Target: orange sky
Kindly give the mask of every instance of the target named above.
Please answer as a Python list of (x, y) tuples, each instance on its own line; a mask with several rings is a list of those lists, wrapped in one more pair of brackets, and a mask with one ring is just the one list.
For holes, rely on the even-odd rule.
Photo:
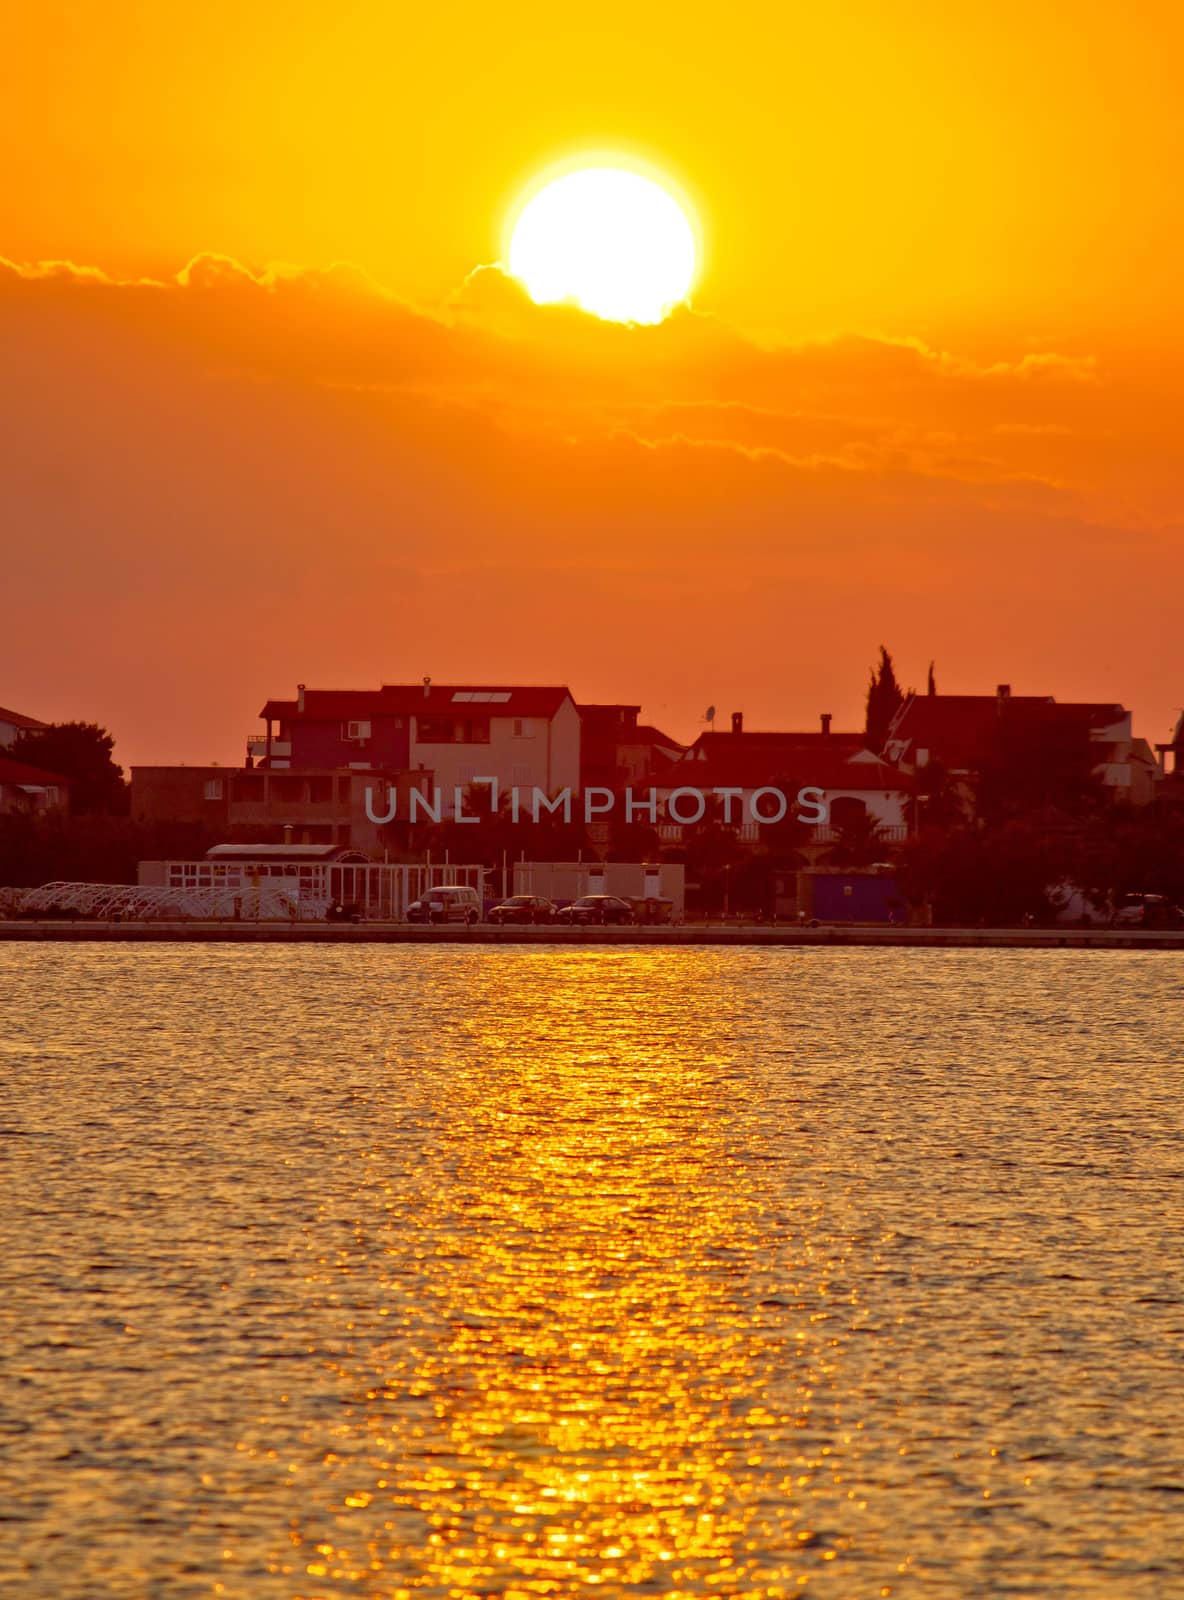
[[(0, 641), (0, 702), (46, 717), (95, 717), (115, 731), (122, 761), (237, 759), (262, 699), (302, 682), (362, 686), (407, 678), (567, 681), (579, 697), (642, 701), (648, 717), (689, 738), (705, 705), (746, 710), (750, 726), (810, 725), (819, 710), (855, 724), (868, 665), (883, 640), (913, 683), (935, 656), (940, 688), (1124, 699), (1149, 737), (1163, 737), (1184, 692), (1174, 603), (1184, 572), (1180, 429), (1182, 121), (1172, 101), (1184, 27), (1173, 9), (1142, 7), (1133, 24), (1098, 4), (685, 8), (609, 5), (576, 20), (553, 8), (454, 5), (427, 18), (391, 4), (211, 4), (197, 10), (128, 3), (30, 6), (10, 22), (0, 128), (9, 157), (0, 203), (0, 422), (5, 589)], [(495, 269), (508, 207), (541, 168), (583, 150), (640, 156), (664, 170), (696, 201), (707, 250), (693, 313), (633, 331), (529, 304)]]

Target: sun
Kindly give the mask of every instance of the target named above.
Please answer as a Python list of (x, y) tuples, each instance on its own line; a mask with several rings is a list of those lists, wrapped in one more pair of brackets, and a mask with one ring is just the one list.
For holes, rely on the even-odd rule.
[(694, 229), (682, 207), (660, 183), (622, 167), (596, 166), (572, 171), (548, 183), (524, 205), (513, 226), (507, 268), (538, 305), (568, 301), (601, 318), (630, 323), (657, 323), (687, 297), (695, 277), (697, 254)]

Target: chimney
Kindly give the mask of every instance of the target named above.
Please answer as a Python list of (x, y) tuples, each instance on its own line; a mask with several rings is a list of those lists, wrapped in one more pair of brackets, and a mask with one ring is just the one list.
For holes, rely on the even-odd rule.
[(423, 679), (423, 687), (424, 697), (427, 698), (430, 696), (431, 677), (425, 675)]
[(305, 685), (302, 683), (297, 685), (297, 704), (299, 713), (303, 713), (305, 709)]
[(1011, 694), (1011, 688), (1009, 684), (1001, 684), (997, 686), (996, 696), (997, 702), (997, 707), (1001, 712), (1005, 704), (1010, 700)]
[(832, 717), (832, 713), (822, 713), (820, 716), (821, 728), (821, 732), (823, 736), (830, 736)]
[(731, 713), (731, 730), (734, 735), (743, 733), (743, 713), (739, 711)]

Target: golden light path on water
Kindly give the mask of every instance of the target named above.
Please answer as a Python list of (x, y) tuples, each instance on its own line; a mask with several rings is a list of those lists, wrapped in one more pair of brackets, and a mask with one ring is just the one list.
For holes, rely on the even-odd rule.
[[(389, 1224), (383, 1261), (385, 1339), (344, 1337), (333, 1367), (351, 1397), (333, 1445), (342, 1487), (333, 1537), (298, 1528), (293, 1538), (309, 1576), (364, 1583), (369, 1575), (417, 1574), (392, 1591), (524, 1595), (650, 1592), (789, 1593), (834, 1552), (810, 1522), (807, 1490), (830, 1454), (812, 1422), (834, 1426), (830, 1389), (838, 1347), (828, 1303), (844, 1264), (811, 1248), (808, 1210), (771, 1218), (747, 1192), (742, 1173), (763, 1152), (735, 1148), (736, 1117), (749, 1090), (718, 1048), (718, 1017), (704, 1012), (698, 1028), (669, 1003), (671, 973), (661, 953), (631, 955), (629, 989), (615, 994), (601, 963), (554, 959), (529, 1010), (510, 1004), (495, 972), (473, 986), (455, 1044), (430, 1063), (388, 1062), (413, 1127), (436, 1130), (402, 1183), (382, 1178), (383, 1151), (371, 1152), (376, 1201)], [(322, 1262), (310, 1285), (343, 1309), (350, 1301), (350, 1251)], [(356, 1272), (372, 1272), (364, 1220)], [(639, 1014), (638, 999), (648, 992), (654, 1011)], [(687, 1064), (672, 1082), (672, 1053)]]
[(937, 1600), (1003, 1593), (1153, 1600), (1184, 1593), (1184, 1176), (1178, 1054), (1164, 1020), (1178, 1003), (1178, 957), (1115, 952), (0, 946), (0, 1238), (0, 1586), (27, 1600), (576, 1600), (922, 1597)]

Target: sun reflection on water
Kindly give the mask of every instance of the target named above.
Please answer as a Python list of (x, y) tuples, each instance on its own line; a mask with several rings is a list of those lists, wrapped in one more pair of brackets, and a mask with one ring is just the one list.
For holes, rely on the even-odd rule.
[[(583, 965), (558, 957), (545, 976), (545, 1005), (507, 1020), (504, 993), (472, 994), (462, 1047), (408, 1073), (395, 1057), (388, 1064), (403, 1088), (403, 1117), (423, 1134), (414, 1168), (384, 1180), (380, 1315), (353, 1323), (332, 1368), (350, 1395), (333, 1449), (343, 1492), (329, 1538), (296, 1530), (308, 1577), (443, 1594), (792, 1594), (833, 1550), (806, 1521), (802, 1492), (827, 1464), (793, 1434), (808, 1428), (817, 1387), (829, 1381), (834, 1349), (809, 1334), (824, 1280), (841, 1264), (816, 1262), (816, 1282), (784, 1282), (770, 1242), (809, 1225), (801, 1215), (772, 1224), (741, 1179), (735, 1137), (746, 1091), (725, 1054), (710, 1045), (719, 1019), (694, 1026), (659, 1006), (648, 1023)], [(319, 1286), (346, 1303), (351, 1272), (373, 1273), (373, 1258), (322, 1260)], [(810, 1246), (793, 1240), (803, 1265)]]
[(543, 1596), (953, 1600), (1005, 1591), (1150, 1600), (1184, 1591), (1180, 1530), (1184, 1230), (1167, 1198), (1180, 1190), (1178, 1051), (1163, 1021), (1179, 997), (1176, 956), (1119, 952), (157, 947), (0, 948), (6, 1095), (0, 1211), (0, 1589), (38, 1600), (203, 1600), (515, 1600)]

